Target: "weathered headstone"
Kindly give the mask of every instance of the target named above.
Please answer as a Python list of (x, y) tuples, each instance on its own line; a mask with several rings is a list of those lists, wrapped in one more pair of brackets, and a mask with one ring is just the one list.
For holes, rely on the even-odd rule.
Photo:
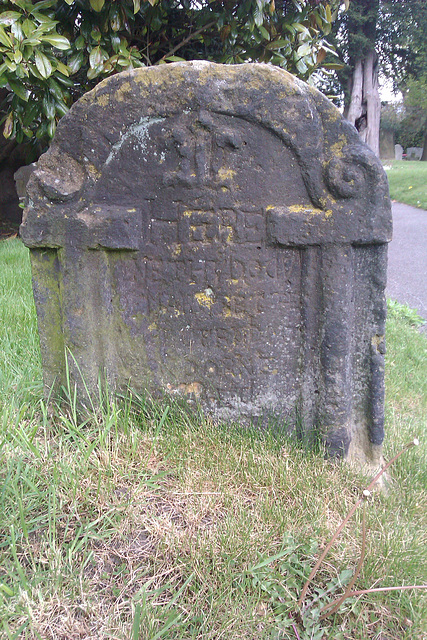
[(407, 159), (410, 160), (420, 160), (422, 156), (423, 148), (419, 147), (412, 147), (408, 148), (406, 153), (407, 155)]
[(24, 165), (19, 168), (14, 174), (14, 178), (16, 187), (16, 191), (18, 195), (20, 201), (24, 201), (26, 197), (26, 189), (29, 179), (37, 166), (36, 163), (33, 163), (29, 165)]
[(403, 157), (403, 148), (400, 144), (396, 144), (395, 147), (395, 160), (401, 161)]
[(379, 142), (379, 146), (380, 158), (384, 160), (394, 159), (395, 155), (394, 132), (389, 130), (380, 130)]
[(71, 351), (70, 374), (84, 400), (83, 377), (90, 392), (95, 391), (100, 374), (113, 390), (132, 386), (156, 394), (180, 394), (197, 401), (218, 420), (278, 420), (303, 437), (321, 436), (331, 455), (343, 455), (377, 465), (383, 439), (383, 404), (386, 243), (390, 240), (391, 219), (386, 177), (379, 161), (323, 95), (279, 69), (257, 64), (227, 66), (195, 61), (134, 70), (107, 79), (78, 101), (60, 123), (50, 150), (42, 157), (28, 187), (29, 199), (21, 234), (31, 253), (46, 387), (65, 380), (65, 350)]

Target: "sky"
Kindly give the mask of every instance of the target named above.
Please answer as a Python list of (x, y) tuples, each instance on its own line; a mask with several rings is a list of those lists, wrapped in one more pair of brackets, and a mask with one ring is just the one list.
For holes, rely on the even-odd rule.
[(402, 97), (400, 91), (396, 94), (393, 93), (392, 81), (385, 78), (379, 77), (379, 89), (381, 101), (388, 102), (393, 102), (400, 101), (401, 97)]

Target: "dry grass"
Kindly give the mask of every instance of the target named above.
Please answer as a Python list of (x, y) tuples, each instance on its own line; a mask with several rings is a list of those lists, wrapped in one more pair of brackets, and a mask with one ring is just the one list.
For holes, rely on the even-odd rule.
[[(32, 473), (26, 484), (34, 486), (38, 499), (27, 507), (25, 531), (11, 512), (6, 514), (16, 530), (15, 553), (3, 552), (5, 573), (1, 579), (14, 593), (3, 601), (8, 610), (7, 632), (12, 638), (23, 623), (27, 626), (18, 637), (51, 639), (118, 638), (190, 637), (199, 638), (270, 638), (274, 628), (280, 638), (293, 638), (276, 617), (269, 594), (248, 586), (247, 571), (261, 559), (278, 554), (289, 535), (296, 541), (317, 540), (321, 550), (357, 497), (363, 482), (352, 471), (281, 442), (216, 431), (207, 421), (195, 423), (178, 407), (178, 427), (175, 415), (161, 434), (153, 424), (106, 432), (103, 417), (82, 432), (59, 431), (57, 417), (38, 429), (30, 451), (23, 452), (15, 440), (6, 442), (3, 449), (5, 465), (10, 471), (23, 463)], [(333, 637), (356, 638), (355, 629), (360, 629), (360, 638), (378, 638), (378, 628), (388, 629), (386, 638), (402, 637), (402, 616), (381, 602), (347, 608)], [(373, 530), (368, 541), (368, 575), (362, 576), (363, 583), (371, 587), (373, 574), (381, 581), (393, 579), (391, 568), (395, 563), (395, 545), (377, 513), (388, 509), (387, 500), (378, 495), (368, 521)], [(315, 587), (328, 584), (342, 569), (355, 566), (360, 545), (358, 518), (353, 526), (346, 530), (316, 580)], [(26, 431), (33, 432), (35, 421), (43, 422), (43, 417), (37, 414), (26, 425)], [(132, 637), (137, 608), (144, 613)], [(291, 588), (291, 602), (299, 593)], [(393, 543), (387, 555), (383, 546)], [(326, 621), (325, 633), (332, 622)], [(409, 526), (407, 519), (399, 525)]]

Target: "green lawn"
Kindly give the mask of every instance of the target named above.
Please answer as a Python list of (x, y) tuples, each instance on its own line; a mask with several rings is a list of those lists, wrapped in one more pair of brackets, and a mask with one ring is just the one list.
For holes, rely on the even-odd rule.
[[(343, 603), (337, 613), (320, 621), (320, 608), (341, 593), (361, 557), (362, 514), (359, 509), (336, 543), (311, 584), (301, 617), (290, 618), (305, 580), (318, 555), (364, 487), (367, 479), (344, 464), (332, 463), (277, 436), (239, 429), (219, 428), (179, 404), (159, 405), (135, 396), (108, 403), (82, 423), (72, 405), (61, 409), (46, 406), (41, 396), (41, 372), (27, 251), (17, 239), (0, 242), (0, 639), (105, 640), (211, 639), (362, 640), (371, 639), (426, 640), (427, 592), (420, 590), (388, 591), (352, 597)], [(394, 303), (388, 319), (387, 387), (385, 456), (389, 458), (416, 435), (422, 443), (406, 452), (391, 469), (389, 495), (376, 494), (367, 502), (366, 556), (355, 589), (427, 584), (427, 444), (425, 420), (427, 405), (427, 339), (418, 332), (416, 315)]]
[(427, 210), (427, 162), (415, 161), (386, 161), (384, 164), (388, 176), (391, 199), (416, 207)]

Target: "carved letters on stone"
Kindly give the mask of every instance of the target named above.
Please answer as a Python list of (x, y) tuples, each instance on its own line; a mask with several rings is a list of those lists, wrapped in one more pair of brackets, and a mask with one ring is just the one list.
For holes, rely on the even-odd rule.
[(386, 179), (380, 163), (325, 97), (283, 71), (264, 65), (223, 66), (200, 62), (175, 64), (126, 72), (103, 82), (81, 99), (61, 122), (49, 152), (42, 157), (30, 183), (28, 204), (21, 233), (31, 252), (46, 387), (61, 383), (65, 374), (65, 350), (72, 352), (71, 373), (84, 397), (80, 373), (91, 391), (95, 391), (100, 372), (112, 388), (135, 387), (155, 394), (178, 393), (194, 399), (218, 419), (284, 422), (302, 437), (321, 436), (330, 452), (377, 464), (383, 438), (383, 359), (384, 347), (386, 247), (392, 229)]

